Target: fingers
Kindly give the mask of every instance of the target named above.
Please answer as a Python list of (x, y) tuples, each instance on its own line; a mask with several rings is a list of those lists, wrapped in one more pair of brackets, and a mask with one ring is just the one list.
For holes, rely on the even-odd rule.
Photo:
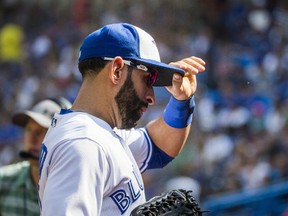
[(171, 86), (167, 86), (166, 89), (178, 100), (184, 100), (190, 97), (195, 93), (197, 86), (197, 82), (196, 75), (189, 75), (182, 77), (182, 76), (178, 74), (174, 74)]
[(175, 92), (176, 91), (179, 89), (179, 91), (182, 84), (182, 76), (179, 74), (175, 73), (173, 76), (172, 84), (171, 88), (173, 88)]
[(172, 86), (166, 87), (169, 92), (177, 99), (180, 100), (184, 100), (192, 96), (195, 92), (197, 88), (197, 82), (196, 75), (201, 72), (205, 71), (205, 67), (206, 63), (201, 58), (193, 56), (186, 58), (176, 62), (171, 62), (170, 65), (183, 69), (185, 73), (184, 77), (178, 74), (174, 74), (172, 84)]
[(190, 74), (195, 75), (199, 73), (204, 71), (205, 69), (205, 65), (206, 63), (201, 58), (193, 56), (186, 58), (176, 62), (171, 62), (170, 65), (183, 69), (184, 71), (189, 73)]
[[(180, 100), (183, 99), (179, 97), (179, 95), (180, 97), (183, 91), (183, 88), (181, 88), (183, 79), (181, 75), (176, 73), (173, 76), (172, 85), (170, 86), (166, 86), (166, 88), (176, 99)], [(184, 99), (186, 99), (185, 97)]]

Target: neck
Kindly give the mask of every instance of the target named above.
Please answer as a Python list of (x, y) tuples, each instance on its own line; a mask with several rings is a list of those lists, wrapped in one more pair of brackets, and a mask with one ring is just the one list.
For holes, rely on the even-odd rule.
[(103, 82), (92, 83), (93, 81), (88, 80), (83, 82), (76, 99), (75, 100), (71, 109), (77, 111), (82, 111), (97, 117), (103, 120), (109, 124), (112, 128), (116, 126), (117, 120), (117, 116), (115, 113), (115, 104), (110, 104), (114, 101), (113, 97), (112, 87)]

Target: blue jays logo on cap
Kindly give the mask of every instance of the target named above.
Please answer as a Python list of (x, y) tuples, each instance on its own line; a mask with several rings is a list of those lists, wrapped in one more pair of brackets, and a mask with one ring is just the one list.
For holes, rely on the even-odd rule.
[(161, 62), (159, 52), (155, 41), (152, 36), (140, 28), (127, 23), (116, 23), (107, 25), (93, 32), (86, 37), (81, 46), (79, 56), (79, 62), (92, 58), (100, 57), (113, 58), (120, 55), (124, 59), (129, 60), (147, 67), (149, 73), (149, 70), (158, 72), (158, 77), (153, 86), (168, 86), (172, 84), (173, 73), (180, 73), (183, 77), (185, 72), (181, 69), (171, 66), (165, 63)]

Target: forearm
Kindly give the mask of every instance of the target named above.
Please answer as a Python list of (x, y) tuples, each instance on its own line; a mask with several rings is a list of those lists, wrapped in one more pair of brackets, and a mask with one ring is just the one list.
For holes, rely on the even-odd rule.
[(147, 126), (147, 130), (150, 137), (153, 141), (155, 145), (170, 156), (173, 157), (177, 156), (183, 147), (188, 137), (191, 125), (194, 108), (194, 98), (190, 98), (189, 100), (185, 101), (178, 101), (172, 98), (169, 102), (166, 108), (163, 116), (154, 121), (150, 122)]
[(147, 130), (150, 137), (153, 141), (155, 145), (167, 154), (172, 157), (173, 157), (177, 156), (183, 147), (187, 139), (190, 129), (190, 125), (185, 128), (180, 129), (171, 127), (164, 122), (163, 117), (160, 117), (160, 118), (154, 121), (149, 123), (147, 126)]

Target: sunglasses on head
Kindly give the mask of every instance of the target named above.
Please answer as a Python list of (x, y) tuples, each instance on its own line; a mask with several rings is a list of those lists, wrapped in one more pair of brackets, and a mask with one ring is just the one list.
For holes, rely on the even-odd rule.
[[(123, 60), (124, 64), (125, 64), (138, 69), (143, 71), (148, 72), (148, 78), (151, 86), (153, 86), (155, 83), (157, 79), (158, 75), (158, 71), (154, 68), (152, 68), (148, 69), (148, 67), (144, 65), (140, 64), (137, 64), (137, 63), (130, 60)], [(104, 60), (113, 60), (114, 58), (107, 57), (103, 57)]]

